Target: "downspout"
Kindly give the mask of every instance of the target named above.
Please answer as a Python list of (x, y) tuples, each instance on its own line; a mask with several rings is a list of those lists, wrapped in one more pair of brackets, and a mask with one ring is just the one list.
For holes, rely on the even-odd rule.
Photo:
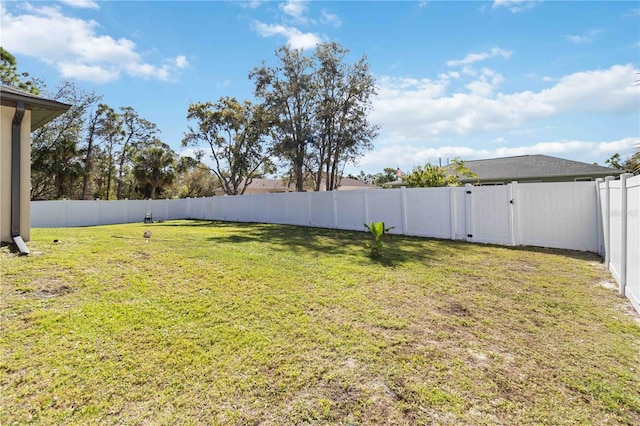
[(16, 106), (15, 113), (12, 123), (12, 154), (11, 177), (11, 237), (21, 255), (26, 255), (30, 253), (27, 247), (20, 234), (21, 225), (20, 221), (21, 211), (21, 140), (21, 129), (25, 111), (25, 102), (19, 101)]

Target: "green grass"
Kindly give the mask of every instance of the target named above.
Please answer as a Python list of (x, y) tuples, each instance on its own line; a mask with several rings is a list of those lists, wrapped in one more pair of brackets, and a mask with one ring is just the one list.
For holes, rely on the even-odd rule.
[[(382, 260), (369, 259), (363, 243), (368, 234), (286, 226), (186, 221), (150, 225), (136, 224), (100, 227), (32, 230), (31, 256), (20, 257), (1, 250), (0, 425), (15, 424), (429, 424), (508, 425), (640, 424), (640, 327), (624, 308), (629, 306), (617, 293), (598, 284), (611, 278), (594, 254), (544, 249), (522, 249), (403, 237), (389, 239)], [(141, 238), (146, 229), (153, 231), (150, 239)]]

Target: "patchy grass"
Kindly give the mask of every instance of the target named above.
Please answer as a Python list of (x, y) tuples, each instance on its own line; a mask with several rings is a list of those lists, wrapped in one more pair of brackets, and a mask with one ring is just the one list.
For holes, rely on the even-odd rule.
[[(388, 239), (384, 259), (371, 260), (363, 246), (367, 234), (286, 226), (178, 221), (149, 225), (138, 224), (70, 229), (33, 229), (30, 257), (18, 257), (3, 249), (1, 259), (0, 424), (14, 424), (460, 424), (640, 424), (640, 327), (622, 307), (627, 303), (612, 290), (602, 286), (610, 277), (594, 255), (567, 251), (510, 248), (404, 237)], [(142, 238), (145, 230), (153, 231), (150, 239)]]

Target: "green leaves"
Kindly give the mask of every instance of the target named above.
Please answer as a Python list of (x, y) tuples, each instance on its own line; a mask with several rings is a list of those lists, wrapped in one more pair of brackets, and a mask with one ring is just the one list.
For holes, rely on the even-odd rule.
[(383, 238), (388, 237), (388, 232), (396, 227), (392, 227), (386, 228), (384, 222), (377, 222), (371, 221), (370, 224), (364, 224), (364, 227), (368, 229), (371, 235), (371, 241), (366, 242), (365, 245), (367, 248), (371, 249), (370, 257), (375, 258), (379, 258), (382, 254), (383, 242)]
[(465, 165), (465, 162), (455, 157), (449, 166), (444, 167), (433, 165), (428, 163), (423, 167), (418, 166), (408, 175), (403, 179), (409, 187), (434, 187), (457, 186), (459, 185), (460, 176), (477, 177), (477, 175)]

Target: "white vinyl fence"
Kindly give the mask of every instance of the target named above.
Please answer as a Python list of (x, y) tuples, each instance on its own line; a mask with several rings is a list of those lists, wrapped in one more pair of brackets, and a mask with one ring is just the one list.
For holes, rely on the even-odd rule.
[(143, 221), (145, 213), (151, 213), (154, 219), (196, 219), (283, 224), (364, 231), (363, 222), (384, 221), (386, 225), (396, 227), (390, 232), (398, 234), (508, 245), (526, 245), (597, 252), (605, 257), (605, 261), (624, 293), (640, 313), (640, 177), (629, 178), (624, 175), (621, 181), (608, 180), (599, 182), (539, 183), (510, 184), (502, 186), (429, 188), (373, 189), (350, 191), (262, 194), (171, 200), (71, 201), (49, 201), (31, 202), (31, 226), (36, 227), (64, 227), (100, 225)]
[(619, 181), (608, 178), (598, 182), (598, 187), (602, 210), (604, 249), (605, 264), (619, 284), (620, 293), (628, 298), (640, 314), (640, 176), (633, 177), (629, 174), (622, 174)]
[(363, 223), (371, 221), (384, 221), (386, 225), (396, 227), (391, 233), (509, 245), (530, 245), (601, 252), (603, 241), (599, 229), (596, 182), (567, 183), (512, 184), (503, 186), (428, 188), (375, 189), (345, 191), (264, 194), (169, 200), (71, 201), (38, 201), (31, 204), (31, 226), (36, 227), (63, 227), (100, 225), (143, 221), (145, 213), (151, 213), (155, 219), (196, 219), (283, 224), (364, 231)]

